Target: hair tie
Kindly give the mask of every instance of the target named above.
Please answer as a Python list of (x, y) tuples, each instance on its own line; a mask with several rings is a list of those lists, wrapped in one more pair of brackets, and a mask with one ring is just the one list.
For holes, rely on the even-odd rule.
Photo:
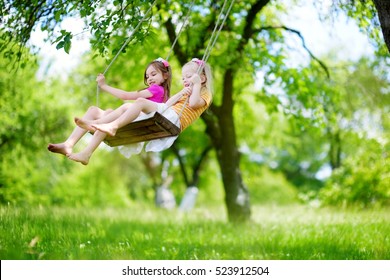
[(200, 66), (204, 66), (205, 64), (205, 62), (204, 61), (197, 58), (193, 58), (191, 61), (196, 63)]
[(170, 66), (168, 62), (169, 61), (164, 60), (164, 59), (160, 57), (154, 60), (162, 63), (163, 63), (164, 66), (168, 68)]

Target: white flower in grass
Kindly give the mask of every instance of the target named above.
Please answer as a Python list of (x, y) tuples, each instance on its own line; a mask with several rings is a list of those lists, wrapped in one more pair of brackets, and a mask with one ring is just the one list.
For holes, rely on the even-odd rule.
[[(82, 249), (83, 248), (85, 248), (86, 244), (84, 243), (82, 243), (78, 246)], [(91, 244), (91, 241), (87, 241), (86, 243), (89, 244)]]

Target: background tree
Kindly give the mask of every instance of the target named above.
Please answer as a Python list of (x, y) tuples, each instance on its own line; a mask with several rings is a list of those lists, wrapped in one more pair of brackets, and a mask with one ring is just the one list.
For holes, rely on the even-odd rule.
[[(45, 84), (36, 80), (35, 75), (38, 68), (38, 64), (32, 62), (37, 60), (30, 55), (27, 49), (22, 48), (21, 51), (30, 58), (30, 63), (25, 66), (23, 70), (16, 71), (7, 65), (7, 61), (1, 60), (0, 104), (1, 120), (2, 124), (0, 130), (0, 151), (2, 160), (0, 170), (0, 197), (1, 201), (13, 201), (20, 197), (23, 202), (27, 203), (28, 197), (39, 202), (42, 202), (49, 199), (44, 195), (37, 197), (31, 197), (32, 192), (46, 194), (46, 188), (50, 188), (51, 182), (45, 180), (50, 170), (40, 168), (47, 163), (42, 158), (42, 146), (47, 136), (52, 136), (55, 132), (55, 126), (64, 124), (64, 119), (58, 116), (64, 115), (64, 105), (54, 105), (51, 108), (46, 101), (54, 98), (54, 92), (46, 92), (45, 96), (36, 93), (43, 90), (50, 84)], [(14, 46), (8, 46), (5, 52), (13, 52)], [(51, 84), (53, 88), (59, 85)], [(43, 181), (48, 184), (40, 184)]]
[(390, 5), (389, 1), (383, 0), (374, 0), (374, 3), (377, 10), (380, 23), (384, 39), (386, 43), (387, 47), (387, 48), (390, 52), (390, 15), (388, 12), (390, 9)]

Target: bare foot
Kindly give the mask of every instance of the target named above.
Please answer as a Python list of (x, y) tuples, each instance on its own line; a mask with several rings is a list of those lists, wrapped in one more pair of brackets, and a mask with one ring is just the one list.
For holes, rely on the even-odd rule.
[(90, 155), (85, 154), (82, 152), (78, 153), (73, 153), (67, 154), (67, 157), (72, 160), (78, 162), (82, 163), (84, 165), (88, 165), (89, 161)]
[(64, 142), (65, 143), (51, 144), (51, 142), (48, 146), (48, 150), (54, 153), (58, 153), (62, 154), (66, 156), (68, 154), (72, 153), (72, 147), (71, 147)]
[(95, 132), (95, 130), (92, 126), (92, 123), (86, 120), (84, 120), (80, 118), (75, 117), (74, 120), (77, 126), (79, 126), (79, 127), (92, 132)]
[(111, 136), (115, 136), (117, 129), (113, 127), (109, 124), (93, 124), (92, 126), (93, 128), (102, 132), (106, 133)]

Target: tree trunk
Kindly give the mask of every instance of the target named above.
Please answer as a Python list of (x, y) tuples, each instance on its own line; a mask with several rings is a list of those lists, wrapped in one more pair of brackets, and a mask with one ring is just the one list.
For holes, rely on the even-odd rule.
[(390, 1), (388, 0), (374, 0), (374, 3), (377, 10), (381, 27), (385, 42), (389, 51), (390, 51)]
[(329, 159), (332, 170), (334, 170), (340, 167), (341, 165), (341, 152), (342, 152), (340, 131), (332, 132), (330, 128), (328, 130), (329, 141), (330, 145), (329, 152)]
[(223, 101), (218, 115), (217, 115), (221, 139), (216, 143), (214, 142), (221, 171), (223, 183), (225, 191), (225, 200), (227, 208), (228, 216), (230, 222), (244, 222), (250, 219), (250, 211), (249, 192), (243, 182), (240, 170), (240, 158), (238, 148), (237, 148), (235, 127), (233, 116), (233, 110), (234, 104), (232, 96), (233, 96), (233, 72), (231, 69), (227, 69), (225, 73), (223, 89)]

